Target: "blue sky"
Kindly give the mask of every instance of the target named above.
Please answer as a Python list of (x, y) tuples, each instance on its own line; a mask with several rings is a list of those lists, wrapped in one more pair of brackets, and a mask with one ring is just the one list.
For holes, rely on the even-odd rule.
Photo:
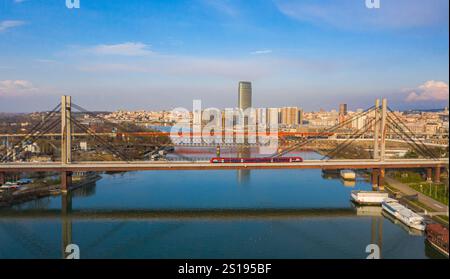
[(67, 9), (64, 0), (0, 0), (0, 112), (46, 110), (56, 105), (61, 94), (72, 95), (76, 103), (87, 108), (101, 110), (130, 109), (170, 109), (181, 106), (190, 108), (194, 99), (201, 99), (206, 107), (235, 107), (237, 102), (237, 85), (240, 80), (253, 81), (253, 107), (299, 106), (308, 111), (337, 108), (339, 103), (348, 103), (351, 109), (370, 107), (376, 97), (387, 96), (393, 108), (432, 108), (445, 106), (448, 102), (449, 51), (448, 0), (380, 0), (380, 9), (366, 9), (365, 0), (195, 0), (188, 1), (170, 0), (159, 1), (117, 0), (80, 0), (81, 9)]

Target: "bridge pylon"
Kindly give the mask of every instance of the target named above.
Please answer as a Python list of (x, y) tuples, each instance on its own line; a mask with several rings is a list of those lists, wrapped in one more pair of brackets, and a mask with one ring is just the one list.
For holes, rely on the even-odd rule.
[(384, 161), (385, 157), (385, 147), (387, 131), (387, 99), (383, 98), (381, 102), (381, 109), (380, 106), (380, 101), (381, 100), (377, 99), (375, 105), (375, 114), (374, 137), (374, 142), (373, 157), (375, 160), (379, 160)]
[(72, 135), (71, 112), (71, 96), (62, 96), (61, 99), (61, 164), (69, 164), (72, 160), (71, 152), (72, 140)]
[(379, 158), (379, 114), (380, 100), (378, 99), (376, 99), (375, 104), (375, 112), (374, 133), (373, 153), (373, 158), (376, 160), (380, 159)]
[(385, 160), (386, 138), (387, 132), (386, 128), (387, 110), (387, 99), (385, 98), (382, 99), (381, 117), (381, 121), (380, 134), (381, 138), (380, 143), (380, 157), (381, 161), (384, 161)]

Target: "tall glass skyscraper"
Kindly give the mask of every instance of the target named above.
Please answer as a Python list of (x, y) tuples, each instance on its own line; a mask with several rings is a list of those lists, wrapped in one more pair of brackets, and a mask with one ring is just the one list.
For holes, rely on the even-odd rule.
[(251, 82), (247, 82), (241, 81), (240, 83), (239, 81), (238, 98), (238, 108), (244, 110), (252, 106), (252, 87)]

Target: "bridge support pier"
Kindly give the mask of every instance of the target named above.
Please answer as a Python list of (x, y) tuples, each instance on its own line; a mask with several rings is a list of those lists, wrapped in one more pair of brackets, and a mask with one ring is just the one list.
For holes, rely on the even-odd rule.
[(373, 169), (371, 175), (372, 190), (375, 191), (379, 190), (378, 189), (378, 169)]
[(6, 181), (6, 174), (2, 172), (0, 172), (0, 185), (4, 184)]
[(67, 193), (71, 186), (72, 182), (72, 172), (66, 171), (62, 171), (61, 174), (61, 192), (63, 193)]
[(435, 168), (435, 175), (434, 182), (436, 183), (440, 183), (441, 169), (441, 168), (442, 167), (438, 166), (436, 167)]
[(427, 182), (432, 182), (433, 178), (432, 177), (432, 168), (427, 168), (426, 171), (426, 176)]
[(385, 170), (386, 169), (382, 168), (379, 170), (378, 185), (378, 190), (380, 191), (384, 191), (384, 182), (385, 174)]

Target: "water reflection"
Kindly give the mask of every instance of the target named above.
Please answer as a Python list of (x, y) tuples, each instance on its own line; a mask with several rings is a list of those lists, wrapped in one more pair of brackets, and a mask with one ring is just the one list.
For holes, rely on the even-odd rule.
[(322, 170), (321, 176), (323, 179), (330, 180), (337, 180), (341, 182), (343, 186), (351, 188), (354, 188), (358, 183), (358, 181), (366, 181), (366, 174), (365, 172), (361, 170), (357, 170), (356, 173), (357, 176), (355, 180), (346, 180), (342, 178), (340, 174), (340, 170)]
[(93, 182), (84, 185), (71, 191), (71, 195), (74, 197), (87, 197), (94, 196), (96, 193), (96, 184), (97, 183)]
[[(92, 193), (93, 190), (81, 191), (79, 187), (77, 196), (72, 192), (65, 193), (61, 194), (61, 211), (42, 210), (42, 208), (29, 209), (21, 211), (21, 218), (34, 218), (45, 215), (48, 218), (59, 217), (61, 221), (61, 258), (67, 258), (66, 247), (73, 243), (73, 221), (77, 221), (85, 219), (90, 221), (97, 220), (121, 220), (117, 227), (122, 227), (128, 222), (134, 220), (194, 220), (211, 221), (213, 220), (230, 221), (246, 219), (256, 220), (260, 219), (264, 220), (268, 219), (270, 220), (275, 218), (279, 221), (284, 219), (289, 220), (298, 220), (304, 218), (319, 218), (350, 217), (359, 216), (358, 212), (370, 212), (359, 208), (350, 209), (346, 208), (321, 209), (250, 209), (192, 210), (136, 210), (132, 211), (128, 210), (73, 210), (73, 197), (81, 197), (80, 193)], [(3, 210), (2, 215), (3, 219), (12, 218), (14, 219), (18, 218), (16, 210)], [(107, 232), (101, 239), (106, 238), (112, 232)], [(93, 187), (90, 184), (88, 188)]]
[(423, 236), (424, 234), (424, 232), (410, 227), (404, 224), (404, 223), (393, 217), (389, 214), (382, 212), (383, 217), (384, 217), (392, 223), (400, 227), (406, 232), (410, 235), (415, 236)]
[[(85, 210), (72, 208), (73, 197), (70, 193), (61, 196), (61, 210), (26, 210), (21, 212), (20, 217), (13, 210), (2, 212), (1, 229), (9, 228), (10, 234), (18, 237), (14, 238), (18, 244), (25, 242), (27, 249), (45, 246), (46, 241), (39, 239), (42, 230), (33, 231), (23, 226), (16, 226), (24, 220), (31, 224), (42, 218), (49, 220), (61, 220), (61, 257), (66, 258), (65, 248), (70, 244), (85, 243), (88, 238), (91, 244), (83, 246), (86, 255), (99, 253), (104, 257), (122, 257), (126, 255), (133, 255), (134, 251), (129, 251), (129, 241), (136, 242), (133, 246), (140, 244), (146, 246), (146, 242), (140, 242), (144, 236), (151, 244), (167, 232), (164, 228), (173, 227), (179, 229), (185, 226), (189, 227), (193, 224), (201, 223), (203, 227), (217, 226), (225, 228), (246, 222), (255, 224), (251, 231), (258, 230), (259, 225), (278, 224), (269, 230), (280, 238), (277, 231), (281, 229), (294, 232), (298, 231), (295, 237), (302, 239), (302, 245), (306, 245), (305, 241), (317, 250), (311, 255), (300, 253), (298, 257), (323, 257), (324, 253), (328, 246), (320, 247), (326, 238), (328, 243), (335, 243), (334, 252), (339, 253), (331, 257), (356, 258), (363, 258), (365, 254), (359, 254), (359, 249), (364, 249), (369, 244), (377, 244), (380, 249), (380, 256), (384, 258), (384, 232), (385, 219), (379, 207), (369, 206), (346, 208), (322, 209), (269, 209), (185, 210), (181, 211), (177, 210)], [(392, 239), (392, 230), (398, 228), (400, 224), (388, 221), (388, 229), (388, 257), (408, 257), (412, 255), (402, 254), (411, 242), (404, 234), (400, 239)], [(220, 233), (211, 239), (201, 239), (213, 246), (228, 241), (231, 235), (226, 236)], [(123, 247), (119, 250), (99, 250), (96, 246), (110, 238), (116, 243), (115, 248)], [(112, 227), (102, 232), (102, 229), (91, 231), (83, 229), (88, 224), (112, 224)], [(366, 227), (366, 220), (369, 221), (370, 233), (370, 241), (364, 242), (365, 234), (360, 228)], [(145, 224), (159, 224), (164, 224), (160, 229), (142, 230), (141, 226)], [(434, 258), (438, 256), (425, 246), (423, 255)], [(43, 251), (36, 253), (39, 257), (53, 257), (51, 251)], [(349, 242), (349, 246), (342, 247), (334, 242)], [(75, 236), (73, 227), (74, 221), (78, 229)], [(155, 251), (152, 255), (156, 257), (161, 256), (160, 252)], [(135, 233), (143, 235), (133, 241)], [(240, 228), (239, 232), (245, 235), (245, 229)], [(264, 257), (270, 257), (274, 254), (264, 254)], [(174, 235), (183, 235), (184, 230)], [(414, 235), (418, 241), (424, 240)], [(225, 237), (220, 241), (215, 237)], [(183, 249), (188, 249), (184, 243)], [(282, 255), (284, 251), (277, 251)], [(121, 244), (122, 239), (126, 242)], [(114, 237), (118, 232), (119, 236)]]
[[(367, 257), (366, 246), (371, 243), (378, 244), (382, 248), (383, 258), (427, 258), (423, 237), (410, 234), (399, 225), (381, 215), (381, 207), (352, 207), (349, 199), (352, 188), (344, 187), (339, 179), (322, 179), (320, 170), (251, 170), (251, 178), (245, 182), (251, 187), (241, 187), (242, 180), (236, 179), (236, 170), (224, 171), (157, 171), (102, 174), (102, 179), (91, 185), (74, 190), (71, 194), (45, 198), (0, 211), (0, 258), (59, 258), (65, 256), (64, 247), (72, 243), (80, 245), (82, 258), (362, 258)], [(368, 190), (372, 186), (362, 179), (357, 179), (355, 189)]]
[[(240, 169), (238, 170), (237, 171), (237, 178), (238, 184), (245, 185), (245, 184), (249, 184), (250, 180), (250, 170)], [(239, 146), (238, 148), (237, 157), (240, 158), (247, 158), (252, 157), (250, 147), (246, 145), (242, 146)]]
[(356, 181), (354, 180), (347, 180), (341, 179), (342, 182), (345, 187), (349, 187), (352, 188), (356, 186)]
[[(398, 235), (397, 226), (388, 222), (386, 229), (383, 216), (357, 216), (357, 210), (340, 209), (324, 210), (294, 210), (290, 213), (277, 210), (262, 212), (209, 212), (201, 210), (196, 213), (176, 212), (164, 212), (156, 213), (152, 210), (145, 210), (141, 212), (91, 211), (75, 210), (68, 208), (64, 213), (55, 211), (53, 216), (47, 213), (46, 217), (22, 217), (12, 216), (3, 218), (0, 222), (0, 240), (3, 252), (7, 248), (8, 254), (0, 253), (1, 258), (51, 258), (58, 257), (52, 250), (52, 241), (61, 239), (60, 257), (66, 257), (65, 246), (74, 243), (80, 246), (84, 258), (203, 258), (227, 258), (239, 255), (244, 258), (366, 258), (365, 247), (370, 243), (379, 245), (383, 258), (407, 258), (419, 256), (415, 247), (421, 247), (423, 256), (435, 257), (424, 248), (423, 238), (414, 238), (408, 239), (408, 235)], [(14, 236), (16, 241), (6, 243), (1, 235), (9, 227), (9, 235)], [(60, 236), (55, 235), (52, 229), (60, 227)], [(387, 251), (385, 247), (385, 233), (387, 233)], [(60, 220), (60, 226), (54, 226), (56, 220)], [(70, 200), (66, 200), (63, 204), (70, 205)], [(17, 225), (26, 221), (27, 226)], [(71, 199), (69, 194), (63, 198)]]

